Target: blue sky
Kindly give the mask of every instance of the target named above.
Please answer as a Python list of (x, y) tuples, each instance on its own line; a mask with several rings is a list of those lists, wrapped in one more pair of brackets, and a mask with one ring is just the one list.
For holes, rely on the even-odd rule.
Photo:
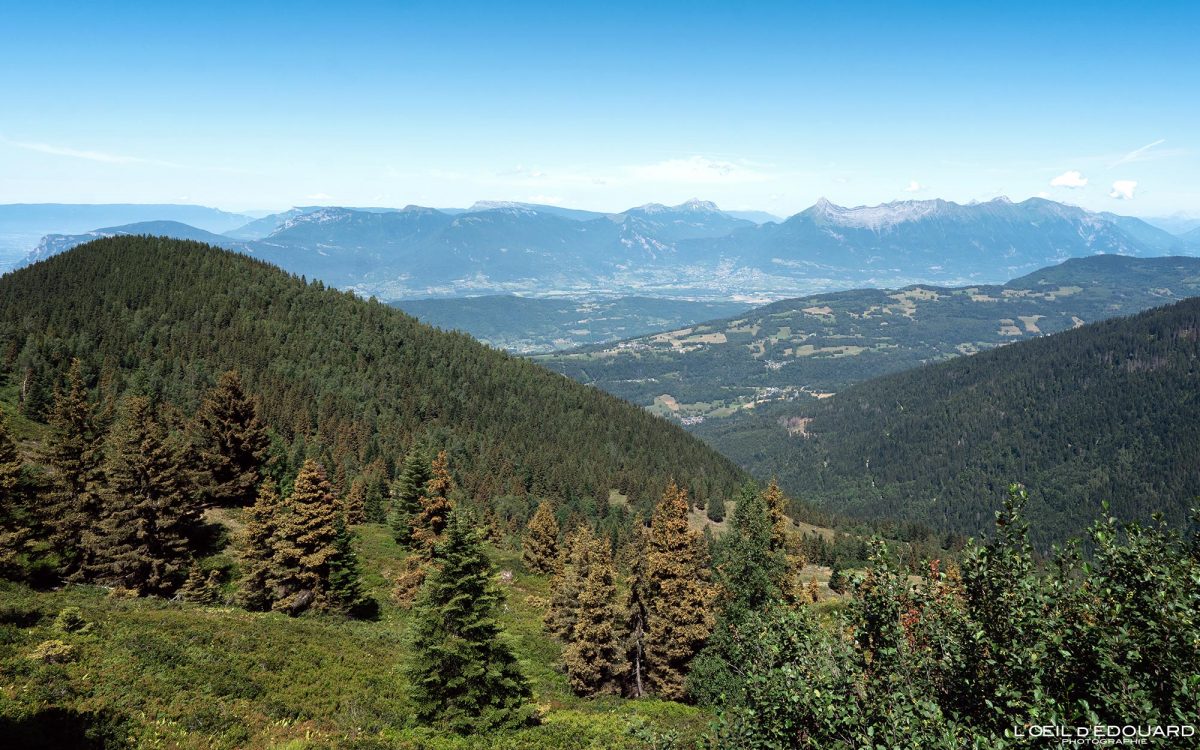
[(481, 199), (526, 200), (606, 210), (702, 197), (728, 208), (794, 213), (823, 196), (848, 206), (931, 196), (961, 201), (1042, 195), (1087, 207), (1139, 215), (1200, 214), (1200, 56), (1196, 52), (1200, 3), (908, 3), (438, 3), (257, 3), (9, 2), (0, 7), (0, 202), (193, 202), (241, 210), (308, 204), (460, 206)]

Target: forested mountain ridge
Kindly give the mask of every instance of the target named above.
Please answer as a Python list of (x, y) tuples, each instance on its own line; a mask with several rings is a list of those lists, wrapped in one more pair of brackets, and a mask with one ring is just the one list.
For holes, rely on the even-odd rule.
[(276, 432), (279, 452), (320, 457), (336, 482), (345, 482), (372, 461), (397, 462), (418, 437), (449, 450), (460, 485), (473, 497), (534, 494), (559, 497), (597, 515), (605, 513), (610, 488), (633, 494), (635, 502), (651, 500), (672, 475), (701, 494), (730, 491), (743, 477), (732, 464), (680, 430), (617, 399), (480, 344), (464, 335), (437, 331), (392, 308), (289, 275), (265, 263), (197, 243), (149, 237), (117, 237), (99, 240), (0, 278), (0, 347), (4, 369), (21, 381), (29, 413), (41, 414), (73, 357), (81, 359), (102, 401), (130, 390), (170, 402), (186, 412), (194, 411), (199, 395), (223, 370), (238, 368), (249, 390), (260, 398), (264, 419)]
[(1107, 500), (1118, 518), (1146, 520), (1159, 511), (1173, 527), (1184, 526), (1200, 492), (1200, 389), (1200, 297), (1179, 303), (962, 358), (864, 382), (823, 401), (773, 405), (750, 420), (706, 427), (704, 435), (757, 474), (777, 474), (786, 489), (819, 506), (853, 515), (915, 521), (946, 530), (977, 534), (990, 524), (992, 509), (1013, 481), (1029, 486), (1032, 538), (1042, 546), (1076, 536)]
[(855, 382), (920, 365), (1065, 330), (1116, 315), (1128, 314), (1200, 293), (1200, 259), (1185, 257), (1143, 258), (1105, 255), (1070, 260), (1000, 285), (950, 288), (922, 285), (895, 290), (866, 289), (827, 293), (777, 302), (734, 317), (606, 345), (543, 356), (536, 360), (555, 370), (677, 419), (738, 418), (749, 407), (779, 400), (803, 399), (835, 392)]

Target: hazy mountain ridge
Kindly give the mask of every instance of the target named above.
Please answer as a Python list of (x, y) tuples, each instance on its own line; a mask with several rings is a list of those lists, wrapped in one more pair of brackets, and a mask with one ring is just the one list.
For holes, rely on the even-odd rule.
[(206, 231), (183, 223), (171, 221), (147, 221), (122, 226), (103, 228), (81, 234), (70, 235), (52, 234), (44, 236), (36, 248), (25, 256), (18, 264), (18, 268), (35, 263), (96, 239), (119, 236), (138, 235), (162, 236), (174, 239), (197, 241), (226, 249), (245, 251), (246, 245), (227, 236)]
[(746, 292), (781, 297), (855, 286), (898, 287), (916, 283), (942, 284), (995, 283), (1068, 258), (1104, 254), (1138, 256), (1200, 253), (1200, 244), (1175, 236), (1138, 219), (1103, 214), (1036, 198), (1015, 204), (1005, 199), (963, 205), (943, 200), (913, 201), (845, 208), (824, 200), (780, 223), (759, 224), (722, 211), (713, 203), (694, 199), (678, 206), (647, 204), (614, 215), (517, 202), (485, 201), (468, 209), (299, 207), (227, 230), (251, 254), (308, 277), (386, 299), (493, 293), (605, 293), (683, 297), (735, 297)]
[(864, 289), (828, 293), (780, 301), (734, 317), (596, 347), (538, 357), (539, 363), (691, 425), (707, 418), (729, 418), (769, 401), (804, 399), (836, 392), (855, 382), (923, 364), (1065, 330), (1200, 294), (1200, 259), (1185, 257), (1145, 258), (1099, 256), (1066, 261), (1003, 284), (956, 287), (917, 285), (896, 290)]

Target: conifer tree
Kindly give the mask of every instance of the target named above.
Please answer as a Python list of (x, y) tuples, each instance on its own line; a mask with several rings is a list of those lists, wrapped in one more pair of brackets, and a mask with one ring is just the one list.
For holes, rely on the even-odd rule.
[(713, 615), (710, 608), (716, 591), (707, 579), (706, 551), (700, 534), (689, 528), (687, 493), (672, 482), (655, 508), (648, 537), (645, 567), (645, 601), (647, 613), (645, 643), (646, 673), (650, 690), (665, 698), (678, 699), (684, 696), (684, 681), (690, 662), (706, 641), (713, 625)]
[(273, 480), (267, 478), (259, 488), (255, 502), (247, 511), (241, 541), (241, 558), (244, 574), (240, 582), (237, 599), (240, 606), (253, 611), (265, 611), (271, 609), (276, 597), (272, 585), (278, 576), (275, 572), (275, 560), (279, 518), (282, 512), (282, 502)]
[(336, 555), (337, 522), (342, 510), (322, 465), (308, 458), (298, 473), (292, 492), (283, 502), (283, 512), (279, 514), (270, 585), (275, 594), (273, 609), (295, 615), (309, 608), (325, 609), (329, 607), (329, 579), (331, 559)]
[(502, 632), (495, 614), (504, 596), (492, 578), (492, 567), (484, 553), (478, 534), (459, 511), (452, 514), (444, 539), (436, 551), (437, 566), (424, 583), (414, 613), (410, 650), (412, 655), (406, 668), (418, 719), (465, 735), (527, 724), (532, 713), (528, 701), (532, 693), (510, 649), (502, 640)]
[(763, 493), (763, 499), (770, 514), (772, 525), (772, 535), (771, 548), (774, 553), (782, 555), (785, 562), (779, 583), (780, 591), (785, 601), (791, 604), (807, 603), (811, 601), (811, 590), (803, 580), (802, 573), (806, 561), (798, 540), (790, 530), (791, 523), (786, 511), (787, 500), (776, 480), (773, 479)]
[(555, 572), (559, 564), (558, 534), (559, 528), (553, 509), (549, 501), (543, 501), (539, 505), (530, 522), (526, 533), (522, 539), (522, 558), (527, 568), (532, 572), (546, 574)]
[(73, 360), (68, 372), (66, 389), (57, 391), (49, 420), (51, 428), (45, 458), (53, 473), (46, 520), (51, 529), (51, 540), (60, 557), (61, 572), (71, 580), (83, 580), (94, 562), (84, 547), (83, 538), (86, 533), (97, 533), (101, 503), (100, 498), (102, 447), (102, 435), (98, 427), (79, 360)]
[(143, 594), (162, 594), (175, 590), (185, 575), (191, 555), (190, 542), (201, 519), (194, 486), (181, 458), (180, 449), (168, 436), (156, 418), (149, 400), (141, 395), (125, 399), (120, 418), (112, 430), (104, 468), (106, 480), (97, 531), (84, 533), (83, 545), (94, 561), (91, 569), (96, 580)]
[(728, 533), (724, 535), (718, 546), (715, 567), (725, 614), (735, 621), (781, 597), (787, 564), (784, 551), (774, 547), (775, 523), (765, 496), (758, 493), (753, 483), (749, 482), (741, 489)]
[(366, 522), (367, 485), (364, 479), (360, 477), (353, 480), (345, 501), (345, 521), (347, 525), (358, 525)]
[(721, 605), (709, 642), (691, 663), (687, 681), (687, 694), (702, 705), (717, 705), (740, 688), (739, 674), (747, 624), (773, 603), (781, 599), (781, 585), (786, 573), (786, 561), (783, 552), (772, 549), (773, 521), (765, 498), (751, 481), (741, 489), (727, 532), (716, 545), (714, 567)]
[(0, 578), (18, 578), (22, 570), (21, 560), (32, 533), (27, 515), (27, 505), (32, 490), (23, 464), (8, 431), (4, 415), (0, 412)]
[(412, 603), (425, 579), (434, 548), (439, 541), (452, 509), (450, 497), (455, 487), (449, 472), (447, 453), (443, 450), (435, 458), (430, 468), (430, 476), (419, 498), (419, 511), (412, 517), (410, 545), (412, 552), (405, 560), (396, 582), (395, 598), (400, 605), (406, 606)]
[(645, 646), (648, 611), (646, 600), (646, 590), (647, 586), (645, 549), (648, 537), (648, 530), (640, 520), (634, 525), (637, 530), (630, 545), (631, 567), (629, 581), (629, 592), (625, 607), (625, 627), (624, 652), (626, 665), (624, 693), (629, 697), (642, 698), (647, 691)]
[(400, 474), (391, 487), (392, 521), (393, 536), (399, 544), (409, 546), (412, 540), (413, 525), (421, 510), (421, 497), (430, 478), (429, 463), (420, 447), (415, 444), (406, 455)]
[(846, 588), (846, 577), (840, 567), (835, 564), (832, 570), (830, 579), (828, 583), (830, 590), (836, 593), (843, 593)]
[(706, 508), (706, 515), (709, 520), (718, 523), (724, 521), (726, 513), (726, 506), (724, 498), (718, 493), (714, 493), (708, 497)]
[(381, 478), (368, 483), (364, 509), (365, 523), (380, 524), (386, 523), (387, 517), (384, 502), (384, 492), (386, 485)]
[(572, 689), (581, 695), (619, 692), (625, 669), (622, 643), (618, 630), (620, 614), (617, 604), (616, 575), (611, 552), (607, 543), (599, 538), (592, 541), (589, 557), (588, 573), (578, 597), (575, 622), (569, 643), (563, 651), (563, 660)]
[(182, 599), (206, 605), (215, 605), (221, 601), (221, 588), (220, 571), (215, 569), (205, 575), (198, 564), (192, 563), (187, 578), (177, 592), (177, 596)]
[(352, 535), (340, 517), (336, 524), (336, 536), (334, 542), (335, 554), (330, 558), (328, 596), (330, 609), (353, 617), (364, 618), (374, 617), (378, 608), (377, 603), (362, 591), (360, 566), (352, 545)]
[(448, 521), (452, 505), (451, 496), (455, 488), (454, 482), (449, 471), (448, 456), (446, 451), (442, 449), (431, 464), (430, 475), (420, 499), (420, 511), (413, 524), (413, 543), (430, 550), (438, 541)]
[(556, 637), (568, 643), (573, 635), (578, 616), (579, 597), (590, 570), (590, 559), (596, 539), (590, 527), (584, 525), (579, 527), (569, 536), (565, 559), (560, 562), (559, 570), (552, 583), (552, 591), (550, 607), (545, 619), (547, 630)]
[(219, 505), (247, 505), (254, 501), (256, 488), (261, 478), (262, 465), (271, 444), (266, 429), (257, 416), (257, 402), (244, 392), (239, 374), (233, 369), (221, 375), (216, 386), (206, 394), (196, 418), (197, 453), (202, 471), (200, 481), (207, 501)]

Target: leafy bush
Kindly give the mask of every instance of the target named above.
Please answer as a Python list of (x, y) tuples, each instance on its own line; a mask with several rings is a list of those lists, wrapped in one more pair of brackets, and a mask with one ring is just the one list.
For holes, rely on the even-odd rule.
[(738, 676), (735, 685), (718, 685), (725, 702), (717, 729), (721, 748), (952, 748), (1020, 745), (1013, 732), (1031, 724), (1116, 724), (1159, 725), (1200, 723), (1200, 542), (1186, 543), (1159, 520), (1156, 526), (1122, 525), (1107, 515), (1091, 528), (1092, 559), (1085, 564), (1074, 545), (1058, 553), (1052, 565), (1040, 567), (1035, 562), (1023, 513), (1027, 494), (1013, 486), (989, 543), (969, 546), (960, 570), (934, 562), (914, 585), (878, 541), (865, 575), (857, 584), (854, 599), (829, 629), (819, 625), (812, 610), (768, 606), (745, 618), (734, 636), (726, 635), (721, 650), (732, 670), (699, 664), (693, 681), (709, 673)]

